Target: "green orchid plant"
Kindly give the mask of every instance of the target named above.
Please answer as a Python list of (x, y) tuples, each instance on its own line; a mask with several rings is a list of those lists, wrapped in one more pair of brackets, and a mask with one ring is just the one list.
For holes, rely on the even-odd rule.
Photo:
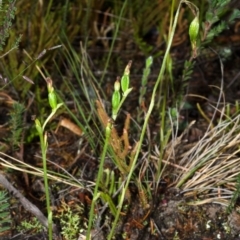
[(48, 146), (47, 137), (47, 133), (45, 130), (47, 124), (55, 114), (59, 108), (64, 104), (62, 103), (57, 103), (57, 97), (53, 87), (53, 83), (51, 79), (52, 78), (47, 77), (46, 79), (48, 92), (48, 100), (52, 110), (51, 112), (42, 125), (39, 120), (35, 118), (35, 125), (40, 138), (40, 142), (42, 155), (43, 166), (44, 176), (44, 184), (46, 196), (46, 200), (48, 216), (48, 230), (49, 238), (50, 240), (52, 239), (53, 225), (52, 216), (52, 212), (50, 206), (50, 198), (48, 182), (47, 165), (47, 150)]

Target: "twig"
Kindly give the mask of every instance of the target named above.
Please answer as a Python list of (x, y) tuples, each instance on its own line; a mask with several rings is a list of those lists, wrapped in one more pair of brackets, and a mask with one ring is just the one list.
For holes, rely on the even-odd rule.
[[(4, 186), (13, 196), (19, 200), (25, 209), (33, 214), (42, 224), (47, 230), (48, 228), (48, 221), (47, 219), (39, 209), (38, 207), (37, 207), (33, 204), (26, 198), (14, 187), (12, 185), (5, 177), (4, 175), (0, 173), (0, 184)], [(56, 232), (56, 226), (54, 225), (53, 227), (53, 231)]]

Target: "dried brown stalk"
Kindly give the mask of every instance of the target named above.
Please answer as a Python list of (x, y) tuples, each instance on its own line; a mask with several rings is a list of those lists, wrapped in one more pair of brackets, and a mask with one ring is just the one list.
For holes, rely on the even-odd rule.
[[(110, 144), (116, 156), (116, 160), (119, 168), (122, 174), (124, 174), (124, 175), (128, 173), (131, 167), (131, 164), (127, 164), (126, 161), (126, 157), (128, 156), (130, 147), (128, 135), (128, 130), (130, 122), (130, 114), (127, 114), (127, 118), (126, 118), (122, 136), (120, 138), (115, 127), (113, 125), (111, 131)], [(110, 117), (107, 114), (101, 102), (97, 100), (96, 102), (98, 115), (102, 124), (104, 128), (106, 128), (109, 122)]]
[[(129, 127), (130, 123), (130, 114), (127, 114), (126, 119), (124, 124), (123, 133), (121, 137), (120, 138), (113, 124), (111, 131), (111, 136), (109, 142), (115, 154), (118, 167), (123, 176), (126, 176), (129, 172), (132, 166), (136, 152), (138, 147), (138, 143), (135, 144), (134, 148), (131, 148), (129, 141), (128, 132)], [(106, 128), (108, 124), (110, 119), (105, 110), (102, 103), (101, 102), (97, 100), (96, 105), (97, 103), (97, 109), (98, 115), (103, 126)], [(138, 181), (137, 184), (140, 200), (142, 205), (144, 209), (148, 209), (148, 200), (147, 195), (144, 189)], [(126, 199), (130, 199), (131, 198), (131, 194), (128, 188), (126, 194)]]

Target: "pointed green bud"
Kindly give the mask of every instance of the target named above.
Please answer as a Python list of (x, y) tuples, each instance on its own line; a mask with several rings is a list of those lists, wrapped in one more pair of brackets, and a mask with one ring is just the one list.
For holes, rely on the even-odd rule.
[(109, 120), (105, 130), (106, 132), (105, 131), (106, 135), (106, 138), (109, 138), (111, 135), (112, 123), (110, 118)]
[(191, 23), (189, 29), (189, 33), (191, 44), (193, 49), (196, 49), (197, 45), (197, 40), (199, 32), (199, 18), (198, 14), (197, 14)]
[(41, 135), (42, 133), (42, 127), (40, 121), (37, 119), (35, 119), (35, 124), (38, 134)]
[(118, 108), (121, 100), (120, 92), (119, 91), (115, 91), (112, 96), (112, 109), (115, 110)]
[(52, 110), (56, 109), (57, 105), (57, 97), (54, 91), (50, 93), (49, 92), (48, 97), (49, 103), (52, 109)]
[(119, 79), (117, 79), (114, 84), (114, 91), (120, 91), (120, 84)]
[(124, 75), (121, 79), (121, 87), (123, 92), (126, 92), (129, 86), (129, 80), (130, 82), (129, 75)]
[(48, 93), (50, 93), (54, 91), (54, 89), (52, 85), (52, 81), (51, 78), (47, 77), (46, 79), (48, 91)]
[(125, 69), (124, 74), (121, 79), (121, 87), (123, 92), (127, 91), (129, 87), (129, 83), (130, 79), (129, 77), (131, 64), (132, 64), (132, 61), (129, 61), (129, 62)]
[(57, 97), (54, 91), (54, 89), (52, 85), (52, 81), (51, 78), (47, 77), (46, 79), (48, 92), (48, 97), (49, 103), (52, 109), (52, 110), (56, 109), (57, 105)]

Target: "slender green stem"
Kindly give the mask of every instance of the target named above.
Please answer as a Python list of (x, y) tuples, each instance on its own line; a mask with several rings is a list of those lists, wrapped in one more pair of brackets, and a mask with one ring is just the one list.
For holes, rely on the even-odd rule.
[[(161, 116), (160, 135), (160, 153), (158, 166), (157, 173), (157, 179), (159, 179), (161, 171), (161, 166), (162, 162), (161, 160), (163, 156), (164, 152), (165, 145), (164, 143), (166, 142), (164, 138), (166, 137), (165, 130), (165, 126), (166, 110), (167, 96), (169, 88), (168, 89), (169, 84), (161, 82), (160, 87), (159, 96), (163, 96), (163, 99), (160, 101), (162, 102), (161, 107)], [(168, 42), (170, 41), (173, 25), (174, 16), (175, 0), (173, 0), (171, 5), (171, 9), (170, 22), (169, 29)], [(163, 92), (163, 88), (166, 84), (167, 88), (166, 90), (165, 88)], [(170, 57), (169, 54), (171, 53), (169, 53), (165, 56)]]
[(57, 111), (63, 104), (64, 103), (59, 103), (56, 108), (52, 110), (51, 114), (49, 115), (44, 123), (42, 128), (43, 130), (43, 132), (47, 124)]
[(47, 150), (47, 144), (46, 133), (45, 136), (43, 130), (41, 135), (40, 133), (40, 140), (42, 156), (43, 164), (43, 168), (44, 176), (43, 174), (44, 179), (44, 183), (46, 198), (47, 209), (48, 215), (48, 235), (49, 240), (52, 240), (52, 214), (50, 206), (50, 202), (49, 189), (48, 185), (47, 168), (47, 156), (46, 158)]
[(112, 127), (110, 122), (109, 122), (107, 127), (106, 128), (106, 137), (105, 139), (103, 151), (101, 157), (98, 174), (97, 177), (96, 186), (95, 184), (93, 199), (91, 205), (89, 220), (87, 234), (87, 240), (90, 240), (90, 233), (93, 221), (94, 213), (95, 203), (99, 196), (98, 191), (99, 185), (102, 178), (104, 163), (107, 152), (109, 141), (111, 134), (111, 127)]
[(45, 186), (46, 201), (48, 216), (48, 236), (49, 240), (52, 240), (53, 223), (52, 220), (52, 213), (50, 205), (50, 198), (48, 181), (47, 164), (47, 150), (48, 146), (47, 139), (47, 133), (45, 132), (45, 128), (47, 124), (56, 112), (56, 111), (64, 104), (60, 103), (54, 108), (53, 108), (51, 113), (45, 121), (43, 125), (41, 127), (41, 124), (39, 120), (37, 118), (35, 121), (37, 130), (39, 134), (40, 140), (41, 150), (42, 154), (43, 168), (44, 188)]
[(46, 16), (47, 17), (49, 17), (49, 14), (51, 10), (53, 2), (53, 0), (50, 0), (48, 3), (47, 11)]

